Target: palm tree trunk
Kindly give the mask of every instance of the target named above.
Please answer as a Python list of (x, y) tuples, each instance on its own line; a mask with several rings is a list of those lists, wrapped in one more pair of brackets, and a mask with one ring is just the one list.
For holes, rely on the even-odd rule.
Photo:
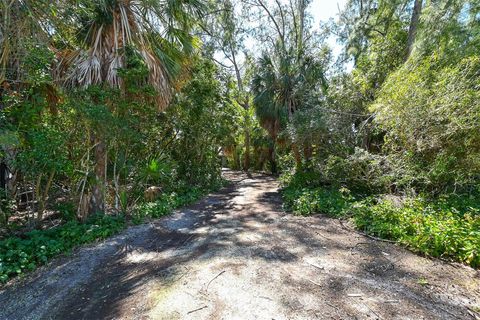
[(269, 153), (270, 155), (270, 163), (271, 173), (275, 175), (276, 174), (278, 173), (277, 165), (276, 160), (276, 154), (275, 156), (276, 150), (275, 150), (276, 145), (275, 140), (270, 147)]

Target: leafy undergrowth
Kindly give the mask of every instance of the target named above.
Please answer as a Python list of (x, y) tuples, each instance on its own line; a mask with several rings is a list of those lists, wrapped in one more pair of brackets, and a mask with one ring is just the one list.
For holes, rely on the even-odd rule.
[(292, 211), (296, 214), (303, 215), (308, 215), (316, 213), (323, 213), (333, 217), (340, 217), (348, 214), (355, 198), (352, 196), (344, 189), (339, 190), (323, 188), (303, 188), (299, 189), (291, 188), (287, 188), (283, 190), (283, 197), (286, 208)]
[(318, 187), (300, 188), (294, 185), (284, 188), (283, 195), (285, 206), (296, 214), (305, 215), (316, 213), (323, 213), (333, 217), (347, 217), (352, 219), (358, 229), (375, 236), (396, 241), (419, 253), (429, 256), (438, 257), (461, 262), (476, 268), (480, 268), (480, 202), (477, 198), (463, 197), (453, 197), (441, 199), (429, 200), (420, 197), (403, 199), (401, 203), (391, 200), (387, 197), (361, 196), (354, 196), (346, 188)]
[(96, 215), (92, 217), (85, 223), (80, 223), (76, 221), (70, 221), (63, 225), (47, 230), (36, 230), (26, 233), (22, 238), (18, 237), (10, 237), (0, 242), (0, 280), (4, 282), (13, 277), (35, 269), (38, 266), (44, 264), (50, 259), (62, 253), (70, 251), (73, 247), (91, 242), (108, 237), (117, 233), (125, 227), (125, 220), (123, 216)]
[[(10, 237), (0, 241), (0, 283), (33, 270), (37, 267), (44, 264), (53, 258), (63, 253), (68, 253), (77, 246), (105, 239), (120, 232), (128, 226), (126, 215), (94, 215), (84, 223), (76, 221), (70, 221), (60, 226), (45, 230), (36, 230), (26, 233), (20, 237)], [(219, 189), (219, 184), (208, 189), (194, 188), (187, 189), (162, 195), (156, 202), (140, 205), (132, 215), (132, 221), (137, 224), (144, 222), (147, 218), (157, 218), (171, 213), (175, 209), (193, 203), (212, 190)]]
[(177, 192), (173, 192), (161, 195), (159, 199), (155, 202), (146, 203), (139, 206), (135, 211), (133, 216), (133, 220), (135, 223), (139, 223), (143, 222), (145, 218), (158, 218), (165, 215), (171, 213), (174, 209), (194, 202), (203, 196), (203, 195), (209, 191), (204, 189), (194, 187), (190, 189), (184, 190)]

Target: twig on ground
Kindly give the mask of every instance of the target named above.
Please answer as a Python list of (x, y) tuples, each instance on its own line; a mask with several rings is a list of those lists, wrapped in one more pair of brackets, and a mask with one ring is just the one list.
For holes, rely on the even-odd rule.
[(205, 290), (207, 293), (210, 284), (216, 279), (224, 273), (227, 271), (225, 270), (223, 270), (212, 279), (209, 281), (206, 287), (206, 290)]
[(351, 294), (347, 294), (348, 297), (361, 297), (364, 295), (360, 294), (353, 293)]
[(381, 320), (382, 319), (379, 314), (378, 314), (371, 308), (365, 303), (361, 303), (368, 308), (371, 312), (377, 316), (377, 319)]
[(467, 306), (466, 309), (467, 307), (467, 313), (468, 311), (469, 315), (471, 315), (473, 319), (478, 320), (480, 320), (480, 317), (477, 315), (480, 315), (477, 311), (474, 310)]
[(309, 262), (310, 261), (304, 260), (305, 262), (311, 266), (312, 266), (320, 270), (324, 270), (325, 268)]
[(331, 240), (332, 239), (323, 235), (319, 232), (318, 231), (314, 231), (315, 233), (316, 234), (321, 237), (327, 240)]
[(339, 311), (339, 307), (338, 307), (333, 304), (332, 304), (327, 301), (325, 301), (326, 304), (333, 308), (337, 311)]
[(187, 274), (188, 274), (189, 268), (185, 268), (185, 273), (184, 271), (181, 275), (180, 273), (180, 276), (175, 279), (175, 281), (179, 281), (181, 279)]
[(368, 245), (371, 243), (365, 242), (359, 242), (357, 243), (352, 247), (348, 250), (352, 253), (350, 254), (355, 254), (352, 251), (355, 249), (357, 249), (357, 246), (362, 245)]
[(335, 305), (328, 302), (325, 302), (325, 303), (334, 309), (337, 315), (338, 317), (339, 315), (340, 309), (336, 306)]
[(208, 307), (209, 306), (205, 305), (201, 307), (190, 311), (186, 313), (189, 314), (190, 314), (204, 309)]
[(178, 246), (178, 248), (182, 247), (196, 235), (193, 234), (191, 235)]
[(309, 279), (306, 279), (313, 284), (318, 286), (321, 287), (322, 287), (322, 285), (313, 281)]

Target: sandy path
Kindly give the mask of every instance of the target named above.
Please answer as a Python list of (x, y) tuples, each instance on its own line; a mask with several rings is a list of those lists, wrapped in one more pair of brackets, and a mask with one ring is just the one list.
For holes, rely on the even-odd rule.
[(275, 179), (257, 174), (250, 178), (242, 174), (227, 172), (232, 185), (192, 206), (153, 223), (131, 228), (120, 235), (101, 244), (80, 249), (72, 256), (58, 259), (29, 277), (0, 291), (0, 319), (301, 319), (476, 319), (480, 305), (480, 272), (463, 266), (447, 264), (417, 256), (397, 246), (372, 240), (346, 230), (337, 221), (320, 215), (306, 218), (283, 213)]

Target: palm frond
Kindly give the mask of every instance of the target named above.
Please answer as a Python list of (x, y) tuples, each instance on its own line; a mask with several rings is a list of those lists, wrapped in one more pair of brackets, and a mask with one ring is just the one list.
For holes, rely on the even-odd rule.
[(168, 105), (172, 97), (176, 78), (182, 71), (186, 58), (195, 50), (196, 40), (189, 32), (192, 22), (201, 11), (203, 6), (203, 2), (196, 0), (175, 1), (171, 0), (104, 0), (96, 4), (92, 19), (88, 20), (88, 31), (83, 41), (83, 46), (76, 49), (74, 53), (65, 54), (59, 65), (57, 75), (67, 86), (76, 87), (86, 87), (97, 84), (107, 84), (114, 88), (122, 88), (124, 84), (118, 70), (126, 67), (125, 48), (133, 48), (139, 55), (149, 70), (148, 82), (158, 91), (158, 106), (161, 111)]

